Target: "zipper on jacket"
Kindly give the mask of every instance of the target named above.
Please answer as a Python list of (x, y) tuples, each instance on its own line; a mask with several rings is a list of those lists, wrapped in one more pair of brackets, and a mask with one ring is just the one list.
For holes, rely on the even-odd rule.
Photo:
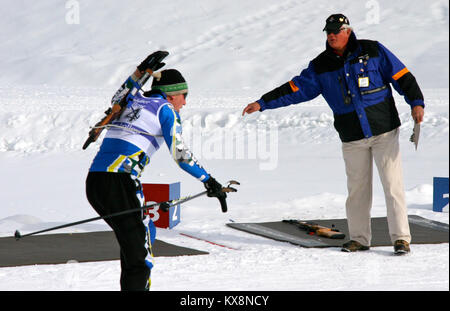
[(350, 105), (351, 103), (351, 97), (347, 94), (342, 80), (343, 80), (341, 76), (339, 74), (338, 79), (340, 86), (343, 99), (345, 105)]
[(363, 95), (372, 94), (386, 89), (387, 87), (388, 86), (384, 85), (381, 87), (370, 90), (365, 91), (361, 91), (361, 95)]

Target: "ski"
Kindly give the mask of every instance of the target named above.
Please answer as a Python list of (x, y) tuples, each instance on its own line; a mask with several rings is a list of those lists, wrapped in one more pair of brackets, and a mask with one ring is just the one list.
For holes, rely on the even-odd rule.
[(292, 219), (290, 220), (283, 220), (283, 222), (295, 225), (301, 230), (305, 230), (308, 234), (314, 235), (315, 234), (318, 236), (324, 237), (332, 239), (343, 239), (345, 238), (345, 234), (341, 232), (333, 226), (333, 228), (329, 228), (327, 227), (321, 226), (315, 223), (304, 221)]

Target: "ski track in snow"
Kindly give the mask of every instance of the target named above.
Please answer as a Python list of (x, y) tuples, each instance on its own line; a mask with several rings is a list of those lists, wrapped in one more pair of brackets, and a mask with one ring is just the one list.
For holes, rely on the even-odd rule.
[[(0, 89), (0, 108), (2, 112), (0, 116), (2, 136), (0, 140), (0, 152), (11, 151), (22, 153), (47, 152), (62, 151), (67, 152), (79, 150), (85, 139), (86, 133), (103, 115), (109, 104), (109, 96), (112, 92), (108, 89), (58, 88), (4, 88)], [(318, 143), (319, 144), (332, 142), (338, 139), (333, 126), (333, 114), (320, 97), (309, 103), (294, 105), (281, 109), (241, 117), (242, 110), (246, 104), (252, 101), (249, 96), (233, 96), (229, 97), (211, 94), (206, 96), (192, 96), (182, 114), (183, 127), (186, 137), (192, 136), (194, 131), (207, 139), (219, 133), (224, 135), (231, 133), (235, 136), (247, 136), (258, 128), (264, 130), (277, 129), (282, 143), (285, 138), (291, 143), (300, 144)], [(449, 122), (448, 114), (448, 90), (425, 90), (428, 96), (427, 105), (434, 109), (427, 109), (421, 133), (421, 139), (440, 139), (439, 135), (448, 135)], [(413, 126), (408, 107), (400, 96), (396, 98), (402, 124), (402, 136), (410, 135)]]

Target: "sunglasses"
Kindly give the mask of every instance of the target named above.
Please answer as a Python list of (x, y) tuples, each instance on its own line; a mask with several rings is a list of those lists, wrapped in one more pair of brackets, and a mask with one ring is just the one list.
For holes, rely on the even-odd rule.
[(327, 29), (325, 30), (327, 35), (333, 34), (336, 35), (338, 34), (343, 30), (347, 28), (340, 28), (338, 29), (333, 30)]

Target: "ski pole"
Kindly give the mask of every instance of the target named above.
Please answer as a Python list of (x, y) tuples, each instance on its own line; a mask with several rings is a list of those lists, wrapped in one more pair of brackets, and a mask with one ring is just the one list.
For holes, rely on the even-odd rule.
[(173, 206), (190, 201), (191, 200), (204, 195), (207, 194), (207, 191), (203, 191), (203, 192), (190, 196), (178, 199), (158, 203), (154, 203), (149, 205), (145, 205), (141, 207), (114, 213), (108, 215), (95, 217), (87, 219), (66, 224), (26, 234), (22, 235), (17, 229), (14, 235), (17, 241), (21, 238), (41, 233), (55, 230), (73, 226), (102, 219), (106, 219), (122, 215), (136, 212), (144, 210), (157, 205), (164, 205), (164, 209), (168, 209)]

